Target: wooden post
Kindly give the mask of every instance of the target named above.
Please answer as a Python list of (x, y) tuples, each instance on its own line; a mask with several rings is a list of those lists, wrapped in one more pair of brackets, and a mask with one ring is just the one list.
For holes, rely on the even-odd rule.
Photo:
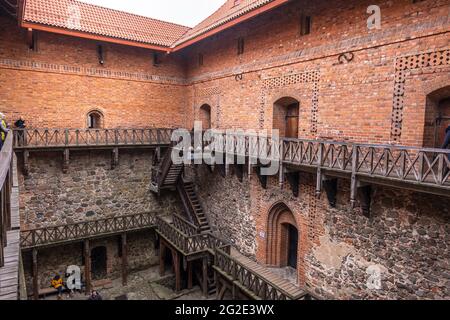
[(124, 234), (123, 232), (121, 241), (122, 249), (122, 282), (123, 286), (126, 286), (127, 285), (128, 273), (128, 252), (127, 240), (127, 236), (125, 232)]
[(179, 253), (175, 250), (174, 249), (173, 254), (174, 259), (173, 259), (175, 275), (176, 279), (175, 290), (177, 293), (181, 291), (181, 274), (180, 261), (180, 257)]
[(91, 265), (90, 246), (90, 241), (85, 239), (84, 244), (84, 252), (85, 272), (85, 286), (86, 294), (90, 294), (91, 288)]
[(192, 289), (193, 285), (193, 270), (192, 266), (193, 262), (188, 260), (187, 265), (188, 281), (187, 286), (189, 290)]
[(39, 290), (38, 271), (38, 263), (37, 256), (38, 252), (36, 248), (35, 247), (32, 251), (32, 261), (33, 265), (32, 269), (33, 275), (33, 296), (34, 300), (38, 300), (39, 298)]
[(207, 264), (207, 257), (204, 257), (202, 261), (202, 272), (203, 276), (202, 287), (203, 296), (206, 298), (208, 295), (208, 283)]
[(165, 274), (165, 254), (166, 252), (164, 243), (162, 239), (160, 239), (159, 256), (159, 269), (160, 275), (162, 278)]

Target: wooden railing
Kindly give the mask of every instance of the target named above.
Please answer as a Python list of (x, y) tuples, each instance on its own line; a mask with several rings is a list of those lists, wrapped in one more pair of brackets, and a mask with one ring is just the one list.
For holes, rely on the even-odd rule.
[(49, 227), (21, 231), (21, 248), (26, 249), (38, 247), (47, 246), (69, 242), (73, 242), (91, 238), (106, 236), (124, 232), (128, 232), (146, 229), (155, 227), (156, 213), (155, 212), (144, 213), (120, 216), (89, 221), (78, 223)]
[[(210, 233), (198, 234), (200, 233), (191, 233), (195, 230), (194, 226), (184, 219), (179, 217), (175, 217), (172, 223), (167, 222), (163, 217), (158, 216), (156, 219), (157, 232), (162, 236), (175, 248), (186, 256), (208, 252), (212, 253), (215, 248), (220, 248), (229, 252), (230, 248), (229, 244)], [(184, 230), (180, 230), (180, 223), (181, 227)]]
[(353, 177), (359, 176), (375, 178), (441, 188), (450, 188), (450, 150), (399, 146), (393, 145), (357, 144), (352, 143), (314, 140), (284, 138), (279, 140), (268, 137), (245, 136), (236, 134), (226, 138), (221, 134), (213, 136), (213, 140), (218, 142), (220, 152), (265, 160), (280, 161), (288, 165), (308, 167), (343, 173)]
[(0, 152), (0, 267), (4, 267), (4, 249), (7, 245), (7, 233), (11, 228), (11, 202), (12, 180), (12, 156), (13, 152), (12, 145), (13, 138), (12, 134), (8, 134), (4, 144)]
[(287, 292), (266, 278), (261, 276), (246, 266), (230, 256), (230, 254), (216, 247), (215, 254), (214, 265), (215, 269), (227, 275), (233, 282), (237, 282), (243, 289), (251, 295), (251, 298), (259, 300), (290, 300), (307, 299), (307, 292), (298, 296), (292, 296)]
[(200, 226), (202, 224), (201, 223), (194, 209), (194, 206), (191, 200), (186, 191), (183, 179), (179, 179), (176, 185), (176, 188), (181, 200), (186, 213), (188, 214), (189, 218), (193, 221), (196, 226)]
[(48, 148), (88, 147), (125, 146), (169, 145), (171, 140), (172, 129), (153, 129), (148, 129), (20, 129), (14, 130), (14, 148), (19, 150), (22, 149)]

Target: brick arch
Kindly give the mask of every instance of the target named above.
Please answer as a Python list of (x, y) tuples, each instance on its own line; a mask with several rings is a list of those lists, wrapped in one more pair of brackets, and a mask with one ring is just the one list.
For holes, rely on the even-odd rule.
[(286, 225), (293, 225), (298, 231), (299, 229), (296, 220), (291, 209), (283, 202), (278, 202), (272, 206), (269, 212), (267, 220), (267, 245), (266, 247), (267, 251), (266, 255), (267, 259), (267, 264), (271, 266), (282, 267), (286, 266), (288, 254), (287, 235), (285, 229)]
[(290, 89), (280, 89), (275, 92), (274, 91), (270, 97), (269, 103), (270, 101), (270, 106), (272, 107), (276, 102), (285, 97), (289, 97), (294, 99), (296, 100), (301, 104), (302, 97), (298, 95), (298, 90)]
[(195, 121), (202, 121), (202, 109), (206, 106), (210, 107), (209, 108), (210, 123), (210, 127), (213, 128), (215, 121), (214, 122), (214, 117), (216, 110), (216, 106), (213, 102), (208, 99), (204, 101), (196, 106), (195, 111)]

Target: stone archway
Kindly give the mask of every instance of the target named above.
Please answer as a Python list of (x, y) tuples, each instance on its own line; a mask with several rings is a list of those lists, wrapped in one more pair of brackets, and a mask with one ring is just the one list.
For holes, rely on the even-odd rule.
[(299, 230), (294, 215), (287, 205), (281, 202), (273, 206), (268, 215), (267, 234), (267, 265), (280, 268), (289, 267), (297, 270), (298, 266)]

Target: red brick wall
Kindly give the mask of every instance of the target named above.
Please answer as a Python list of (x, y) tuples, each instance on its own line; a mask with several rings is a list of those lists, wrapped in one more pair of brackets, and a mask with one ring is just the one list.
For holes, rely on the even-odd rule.
[(153, 52), (148, 50), (103, 43), (104, 49), (105, 65), (100, 65), (98, 61), (97, 48), (98, 42), (47, 33), (38, 33), (38, 51), (35, 52), (27, 48), (25, 31), (18, 28), (13, 20), (0, 14), (0, 108), (8, 117), (10, 122), (21, 117), (25, 119), (29, 127), (53, 127), (86, 128), (86, 115), (90, 110), (99, 109), (104, 115), (104, 127), (175, 127), (183, 124), (185, 100), (184, 71), (183, 64), (179, 56), (175, 55), (168, 57), (160, 53), (161, 64), (153, 67)]
[[(333, 1), (332, 5), (327, 1), (297, 1), (199, 43), (186, 50), (188, 62), (188, 76), (191, 82), (190, 99), (191, 110), (195, 110), (207, 101), (214, 103), (213, 114), (217, 118), (212, 122), (218, 127), (235, 127), (272, 128), (272, 103), (287, 94), (300, 100), (300, 112), (299, 135), (306, 138), (324, 138), (379, 143), (394, 142), (410, 145), (423, 145), (423, 139), (426, 96), (429, 92), (429, 86), (441, 87), (450, 84), (448, 73), (450, 64), (448, 38), (450, 27), (448, 16), (449, 1), (425, 1), (414, 4), (409, 0), (398, 1), (379, 1), (382, 17), (382, 29), (369, 31), (366, 21), (369, 16), (366, 11), (371, 1)], [(302, 10), (313, 17), (312, 34), (304, 36), (299, 36), (299, 17)], [(353, 61), (338, 64), (338, 55), (349, 51), (354, 53)], [(391, 133), (392, 121), (404, 123), (400, 136)], [(245, 38), (245, 53), (237, 56), (237, 40), (240, 36)], [(397, 66), (403, 55), (413, 55), (402, 70)], [(198, 66), (196, 59), (199, 52), (204, 56), (204, 66)], [(398, 109), (403, 119), (394, 117), (392, 112)], [(242, 73), (242, 80), (235, 76)]]

